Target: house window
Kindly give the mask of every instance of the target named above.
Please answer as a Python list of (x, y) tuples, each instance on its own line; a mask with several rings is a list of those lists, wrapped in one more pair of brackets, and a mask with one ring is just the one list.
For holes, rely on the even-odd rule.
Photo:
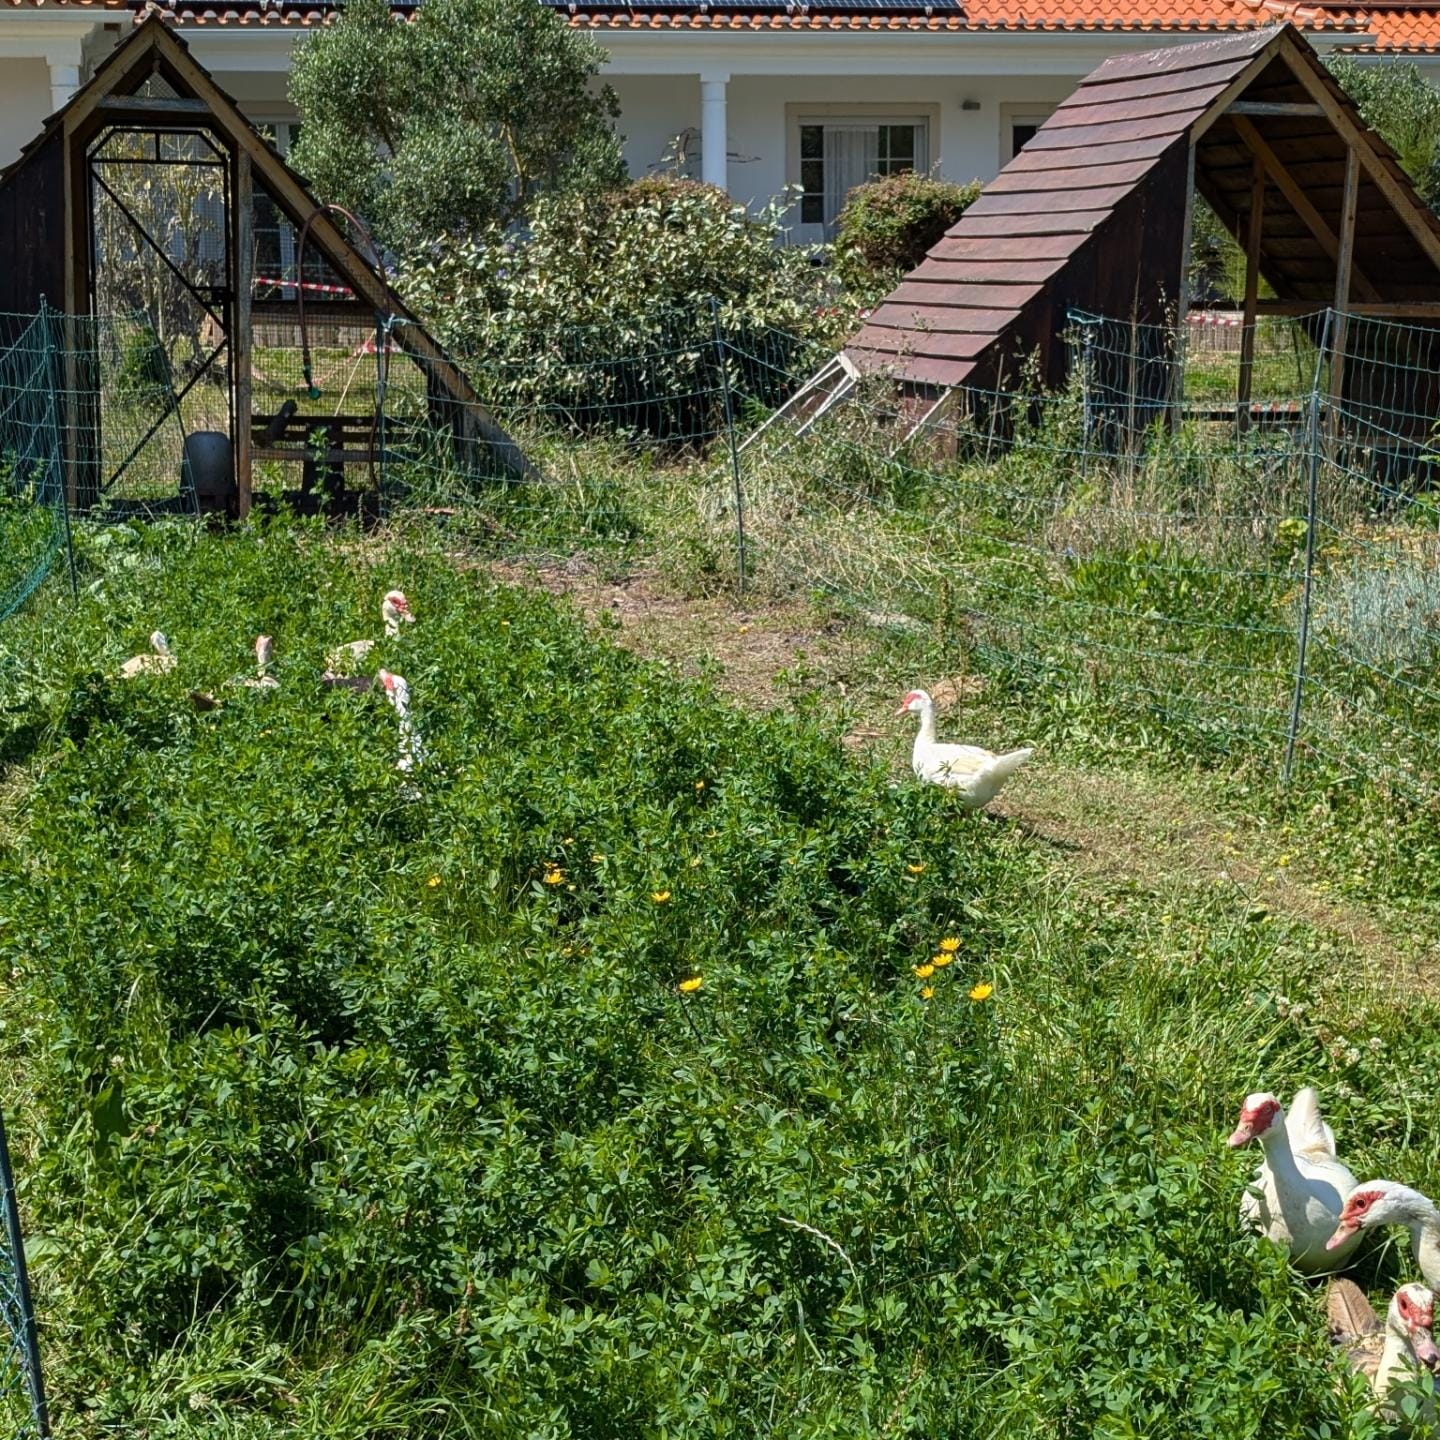
[(799, 125), (801, 202), (801, 223), (824, 226), (829, 233), (851, 189), (872, 179), (906, 171), (928, 170), (928, 125), (923, 121), (886, 121), (872, 122), (843, 120), (803, 121)]
[[(294, 279), (297, 235), (295, 228), (261, 186), (257, 185), (253, 198), (254, 270), (258, 280)], [(298, 121), (259, 121), (259, 127), (271, 137), (274, 150), (287, 157), (302, 127)], [(274, 287), (256, 284), (261, 296), (295, 299), (294, 286)], [(309, 278), (322, 278), (323, 261), (312, 251), (306, 255), (307, 271), (315, 272)]]
[(1006, 121), (1008, 129), (1005, 152), (1002, 156), (1002, 162), (1007, 163), (1018, 155), (1022, 149), (1034, 136), (1052, 111), (1026, 112), (1009, 113)]

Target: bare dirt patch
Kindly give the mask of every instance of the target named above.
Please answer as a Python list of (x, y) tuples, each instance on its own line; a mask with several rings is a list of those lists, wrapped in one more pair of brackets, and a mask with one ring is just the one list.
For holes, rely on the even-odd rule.
[(687, 596), (667, 587), (657, 574), (642, 570), (619, 577), (604, 576), (591, 562), (578, 557), (561, 562), (492, 561), (487, 572), (504, 583), (536, 586), (568, 599), (592, 620), (605, 617), (619, 626), (619, 641), (644, 656), (669, 660), (692, 674), (706, 666), (720, 691), (746, 704), (768, 708), (785, 702), (784, 675), (802, 665), (826, 664), (835, 658), (846, 628), (840, 622), (824, 620), (806, 600), (747, 606), (731, 596)]
[[(1138, 771), (1063, 767), (1041, 753), (991, 809), (1054, 851), (1056, 866), (1069, 877), (1140, 886), (1159, 900), (1220, 882), (1233, 887), (1238, 906), (1327, 933), (1386, 975), (1433, 973), (1440, 957), (1389, 917), (1332, 893), (1290, 853), (1287, 837), (1254, 817), (1219, 813), (1202, 786)], [(490, 563), (486, 569), (501, 582), (539, 587), (570, 600), (591, 620), (604, 616), (617, 625), (619, 641), (644, 656), (668, 660), (695, 674), (704, 667), (722, 692), (747, 705), (766, 709), (787, 702), (797, 686), (828, 689), (851, 719), (844, 741), (855, 750), (889, 757), (899, 770), (909, 737), (885, 723), (890, 695), (898, 696), (913, 678), (890, 672), (879, 631), (826, 616), (807, 600), (742, 604), (733, 596), (687, 596), (650, 570), (608, 577), (582, 556), (563, 561)], [(941, 713), (979, 699), (985, 684), (979, 676), (956, 676), (930, 684)]]

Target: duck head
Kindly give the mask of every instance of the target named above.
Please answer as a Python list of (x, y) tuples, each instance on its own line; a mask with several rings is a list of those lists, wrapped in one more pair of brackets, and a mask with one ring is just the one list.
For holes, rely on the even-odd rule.
[(392, 589), (386, 593), (382, 600), (382, 617), (388, 629), (393, 632), (398, 630), (400, 623), (414, 623), (415, 618), (407, 598), (403, 592)]
[(149, 642), (154, 653), (163, 656), (169, 656), (172, 652), (167, 638), (163, 632), (157, 629), (150, 634)]
[(1254, 1140), (1261, 1140), (1278, 1125), (1283, 1125), (1283, 1111), (1277, 1096), (1268, 1092), (1259, 1092), (1248, 1095), (1242, 1105), (1236, 1127), (1226, 1142), (1231, 1148), (1238, 1148)]
[(922, 713), (933, 705), (932, 699), (927, 692), (917, 689), (911, 689), (904, 697), (895, 714), (902, 715), (909, 713)]
[(1387, 1329), (1408, 1344), (1418, 1363), (1433, 1373), (1440, 1367), (1440, 1351), (1433, 1337), (1435, 1296), (1429, 1288), (1419, 1283), (1410, 1283), (1400, 1287), (1393, 1297), (1387, 1316)]
[(1421, 1217), (1428, 1204), (1420, 1193), (1395, 1182), (1380, 1180), (1367, 1182), (1356, 1189), (1345, 1200), (1336, 1230), (1327, 1243), (1327, 1249), (1337, 1248), (1360, 1230), (1394, 1224), (1408, 1225)]
[(377, 680), (382, 687), (389, 702), (400, 715), (405, 715), (408, 709), (409, 693), (408, 681), (403, 677), (382, 668), (377, 675)]

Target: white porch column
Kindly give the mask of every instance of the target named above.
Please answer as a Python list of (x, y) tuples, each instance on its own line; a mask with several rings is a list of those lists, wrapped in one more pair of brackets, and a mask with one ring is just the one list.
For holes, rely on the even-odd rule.
[(48, 65), (51, 102), (51, 113), (58, 111), (67, 103), (80, 86), (80, 65), (53, 60), (49, 60)]
[(727, 110), (726, 95), (729, 73), (702, 72), (700, 79), (701, 105), (701, 181), (728, 192), (727, 137)]

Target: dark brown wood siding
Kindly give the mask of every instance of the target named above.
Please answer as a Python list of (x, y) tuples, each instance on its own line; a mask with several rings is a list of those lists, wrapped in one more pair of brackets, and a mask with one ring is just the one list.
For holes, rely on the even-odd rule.
[(64, 156), (62, 135), (56, 130), (31, 150), (0, 181), (0, 313), (32, 314), (38, 309), (42, 297), (58, 310), (64, 308)]

